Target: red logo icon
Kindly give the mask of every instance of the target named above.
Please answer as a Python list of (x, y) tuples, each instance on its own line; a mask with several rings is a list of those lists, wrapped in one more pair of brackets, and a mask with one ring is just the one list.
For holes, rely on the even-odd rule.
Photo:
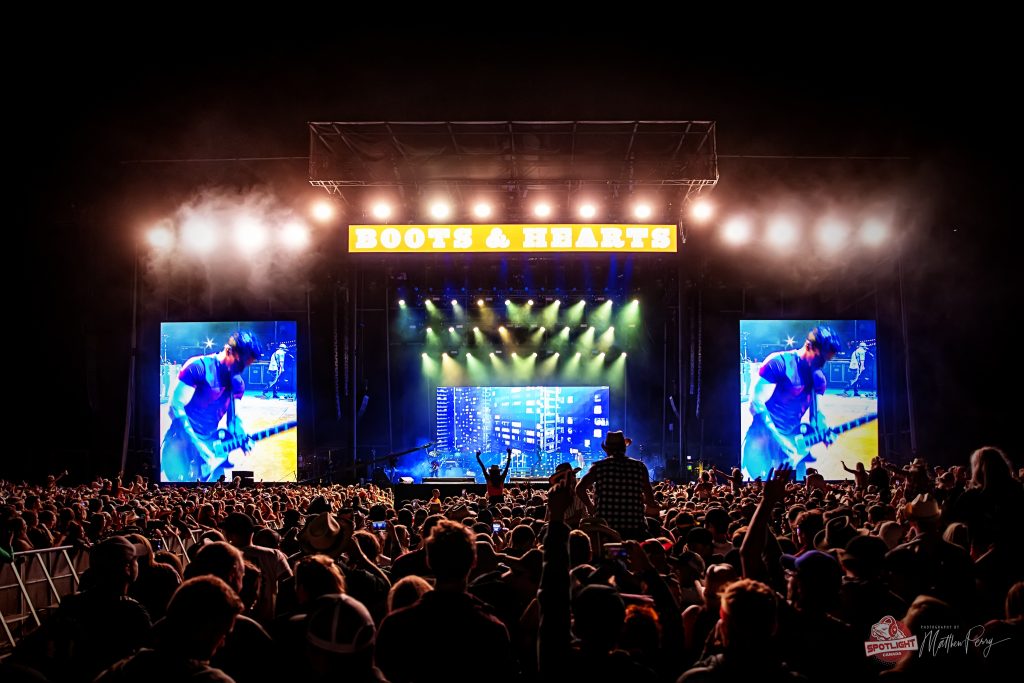
[(872, 656), (885, 664), (894, 665), (905, 658), (918, 649), (916, 636), (910, 635), (904, 624), (891, 616), (887, 616), (871, 627), (870, 640), (865, 643), (865, 656)]

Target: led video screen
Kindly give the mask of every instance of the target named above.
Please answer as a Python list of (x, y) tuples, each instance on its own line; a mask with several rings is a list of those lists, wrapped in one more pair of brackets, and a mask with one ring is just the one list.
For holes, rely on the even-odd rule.
[(513, 456), (510, 471), (513, 476), (547, 476), (561, 461), (586, 470), (593, 461), (604, 456), (601, 445), (609, 428), (609, 388), (605, 386), (531, 386), (503, 387), (460, 386), (436, 388), (436, 418), (434, 462), (440, 476), (466, 475), (482, 477), (473, 455), (479, 450), (485, 465), (497, 464), (503, 467), (509, 447)]
[(764, 476), (785, 461), (794, 466), (798, 480), (804, 479), (808, 468), (814, 468), (827, 480), (853, 479), (852, 470), (868, 466), (878, 452), (878, 396), (876, 324), (874, 320), (745, 320), (740, 322), (740, 421), (741, 465), (746, 481)]
[(295, 321), (231, 322), (178, 322), (161, 324), (159, 403), (160, 425), (160, 479), (164, 482), (202, 482), (229, 481), (238, 473), (251, 473), (255, 481), (291, 482), (296, 480), (297, 454), (298, 375), (296, 371), (298, 351)]

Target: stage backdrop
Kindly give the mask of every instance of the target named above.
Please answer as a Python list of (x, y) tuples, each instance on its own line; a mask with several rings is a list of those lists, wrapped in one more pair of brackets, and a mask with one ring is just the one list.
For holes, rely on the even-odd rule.
[[(238, 472), (251, 472), (255, 481), (295, 481), (297, 472), (297, 410), (298, 392), (296, 367), (298, 351), (295, 321), (184, 322), (162, 323), (161, 330), (159, 401), (161, 482), (208, 480), (213, 481), (223, 474), (228, 481)], [(203, 408), (201, 404), (215, 400), (221, 389), (209, 390), (210, 384), (227, 387), (230, 380), (235, 388), (234, 411), (243, 431), (254, 438), (250, 452), (235, 448), (205, 467), (200, 467), (191, 451), (181, 447), (180, 428), (171, 417), (174, 398), (186, 399), (186, 414), (194, 414), (193, 426), (204, 421), (211, 425), (219, 412), (214, 406)], [(261, 357), (234, 378), (215, 359), (236, 330), (252, 334), (261, 349)], [(192, 390), (180, 385), (179, 379), (200, 376), (207, 373), (189, 372), (190, 364), (203, 364), (208, 374), (199, 383), (200, 389), (191, 397)], [(232, 430), (229, 412), (220, 417), (217, 427), (222, 430)]]
[[(746, 479), (764, 477), (770, 468), (779, 464), (785, 457), (773, 438), (764, 429), (761, 418), (752, 416), (751, 405), (754, 395), (760, 389), (774, 423), (799, 454), (789, 460), (797, 463), (797, 477), (803, 480), (806, 467), (815, 468), (828, 480), (852, 479), (853, 475), (844, 468), (854, 470), (860, 462), (867, 468), (878, 452), (878, 405), (876, 325), (874, 320), (745, 320), (740, 322), (740, 415), (741, 465)], [(803, 437), (808, 449), (801, 448), (797, 429), (809, 430), (812, 419), (802, 388), (810, 382), (810, 372), (796, 357), (811, 330), (819, 326), (829, 326), (839, 338), (840, 351), (815, 374), (818, 410), (835, 440), (831, 445), (817, 442), (813, 433)]]

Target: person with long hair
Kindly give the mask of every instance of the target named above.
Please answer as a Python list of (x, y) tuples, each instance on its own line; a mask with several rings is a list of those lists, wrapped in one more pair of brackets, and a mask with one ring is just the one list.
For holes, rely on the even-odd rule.
[(502, 504), (505, 498), (504, 483), (510, 467), (512, 455), (512, 448), (507, 448), (507, 457), (504, 469), (500, 469), (497, 464), (490, 465), (490, 468), (486, 468), (481, 458), (481, 451), (476, 451), (476, 458), (485, 478), (487, 489), (488, 504), (491, 506)]

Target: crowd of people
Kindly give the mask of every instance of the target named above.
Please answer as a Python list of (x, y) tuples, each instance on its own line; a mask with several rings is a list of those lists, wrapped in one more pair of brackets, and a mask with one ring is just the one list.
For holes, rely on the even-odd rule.
[[(3, 680), (97, 681), (261, 681), (278, 679), (411, 682), (488, 680), (767, 681), (941, 680), (945, 675), (994, 675), (1011, 669), (1024, 615), (1023, 487), (1010, 459), (997, 448), (980, 448), (956, 468), (931, 467), (920, 458), (901, 468), (880, 460), (851, 470), (853, 480), (834, 484), (812, 475), (797, 483), (786, 466), (755, 483), (723, 473), (721, 486), (708, 471), (690, 484), (650, 483), (643, 464), (626, 456), (629, 440), (611, 431), (604, 445), (608, 455), (579, 480), (570, 464), (558, 469), (549, 489), (491, 485), (487, 495), (432, 496), (429, 500), (396, 500), (391, 490), (372, 486), (255, 485), (225, 484), (159, 487), (137, 478), (129, 484), (100, 478), (86, 485), (0, 483), (0, 562), (18, 562), (19, 552), (66, 545), (89, 559), (77, 593), (67, 596), (0, 664)], [(866, 644), (881, 640), (887, 630), (916, 638), (916, 650), (887, 660), (866, 654)]]

